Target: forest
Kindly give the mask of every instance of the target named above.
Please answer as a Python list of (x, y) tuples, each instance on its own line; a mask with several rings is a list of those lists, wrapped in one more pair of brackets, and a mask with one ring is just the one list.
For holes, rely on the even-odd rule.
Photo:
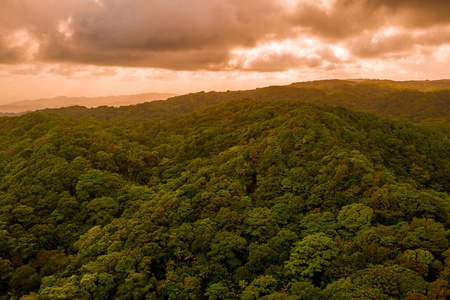
[(195, 93), (147, 103), (117, 108), (110, 107), (49, 109), (0, 119), (0, 299), (245, 299), (406, 299), (410, 300), (443, 299), (450, 297), (450, 90), (447, 82), (413, 82), (401, 84), (383, 81), (318, 81), (244, 91)]

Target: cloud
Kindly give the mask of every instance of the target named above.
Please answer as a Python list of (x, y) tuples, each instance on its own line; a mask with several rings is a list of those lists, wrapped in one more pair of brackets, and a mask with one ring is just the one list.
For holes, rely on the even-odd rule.
[(289, 70), (293, 69), (310, 68), (316, 68), (322, 66), (322, 58), (316, 55), (300, 56), (293, 53), (273, 53), (260, 56), (255, 59), (248, 62), (243, 68), (250, 71), (263, 72), (277, 72)]
[(14, 49), (13, 47), (9, 47), (1, 37), (0, 38), (0, 63), (5, 64), (12, 63), (20, 61), (20, 49)]
[[(188, 0), (73, 0), (69, 1), (53, 0), (0, 0), (0, 64), (45, 63), (154, 68), (173, 70), (233, 70), (267, 72), (275, 72), (292, 69), (331, 68), (352, 63), (355, 59), (367, 58), (406, 57), (410, 51), (448, 44), (447, 30), (444, 38), (437, 33), (450, 24), (450, 0), (300, 0)], [(288, 46), (280, 51), (267, 52), (249, 59), (244, 51), (240, 58), (236, 53), (236, 49), (256, 49), (263, 45), (296, 39), (312, 39), (316, 45), (299, 44)], [(336, 55), (332, 47), (341, 47), (351, 56), (344, 59)], [(382, 35), (390, 28), (397, 28), (398, 32), (388, 35)]]
[(434, 47), (450, 43), (450, 26), (442, 27), (438, 26), (427, 30), (417, 31), (397, 30), (394, 28), (388, 28), (370, 35), (350, 39), (346, 44), (346, 48), (355, 56), (361, 58), (404, 58), (411, 55), (415, 55), (422, 52), (431, 52)]
[(388, 0), (365, 0), (367, 11), (369, 12), (384, 10), (389, 17), (390, 22), (407, 27), (417, 28), (421, 28), (444, 24), (448, 24), (450, 21), (450, 1), (444, 0), (394, 0), (396, 1)]
[(365, 30), (375, 28), (384, 22), (385, 16), (380, 13), (368, 13), (365, 1), (341, 0), (337, 0), (332, 6), (326, 8), (319, 4), (307, 1), (299, 1), (296, 11), (292, 16), (292, 22), (301, 29), (305, 30), (313, 35), (332, 40), (341, 39), (359, 34)]
[(145, 0), (119, 0), (111, 1), (77, 0), (69, 1), (43, 0), (39, 1), (25, 0), (3, 0), (1, 4), (0, 29), (12, 31), (24, 27), (39, 43), (39, 51), (35, 58), (40, 61), (57, 62), (69, 62), (104, 65), (136, 66), (159, 67), (173, 69), (216, 69), (227, 62), (229, 50), (237, 46), (244, 47), (252, 47), (266, 38), (281, 39), (288, 34), (284, 19), (285, 7), (272, 0), (263, 0), (256, 2), (252, 0), (193, 0), (189, 1)]
[(290, 70), (311, 69), (316, 70), (323, 69), (327, 70), (334, 69), (343, 63), (348, 63), (349, 61), (345, 55), (335, 53), (342, 49), (327, 46), (315, 48), (307, 46), (311, 41), (305, 42), (300, 39), (294, 41), (275, 43), (271, 43), (247, 50), (242, 50), (232, 53), (233, 63), (230, 69), (257, 72), (281, 72)]
[(417, 28), (426, 28), (450, 23), (450, 1), (446, 0), (336, 0), (330, 5), (325, 7), (319, 2), (299, 1), (296, 12), (293, 16), (293, 22), (301, 28), (308, 30), (311, 34), (332, 40), (341, 39), (356, 36), (381, 27), (394, 26), (412, 29)]

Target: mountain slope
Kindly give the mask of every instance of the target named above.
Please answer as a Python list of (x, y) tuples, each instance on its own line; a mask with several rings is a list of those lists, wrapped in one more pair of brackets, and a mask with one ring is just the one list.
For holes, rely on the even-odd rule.
[[(441, 132), (407, 123), (379, 118), (373, 114), (354, 112), (344, 108), (309, 104), (293, 100), (247, 100), (228, 101), (206, 109), (164, 120), (135, 120), (126, 118), (129, 107), (113, 110), (125, 120), (116, 124), (99, 119), (81, 118), (34, 113), (18, 117), (0, 119), (0, 210), (1, 258), (0, 299), (27, 295), (28, 299), (207, 299), (233, 298), (252, 299), (394, 299), (446, 295), (450, 268), (448, 261), (450, 217), (449, 179), (450, 165), (450, 139)], [(179, 111), (192, 107), (191, 102)]]
[(239, 99), (272, 100), (293, 100), (303, 102), (341, 106), (360, 111), (372, 112), (384, 117), (395, 118), (417, 122), (426, 119), (437, 118), (450, 115), (450, 89), (440, 89), (432, 91), (424, 91), (399, 88), (395, 86), (362, 82), (358, 83), (347, 81), (334, 80), (295, 84), (288, 86), (276, 86), (245, 91), (197, 93), (174, 97), (164, 101), (156, 101), (120, 109), (103, 107), (94, 109), (88, 109), (81, 107), (72, 107), (61, 110), (48, 110), (46, 112), (77, 117), (91, 117), (112, 120), (120, 120), (133, 118), (142, 120), (149, 119), (165, 119), (203, 109), (217, 104)]
[(392, 89), (405, 89), (412, 90), (429, 91), (433, 91), (450, 88), (450, 80), (448, 79), (439, 80), (409, 81), (395, 81), (391, 80), (369, 79), (350, 79), (346, 80), (324, 80), (304, 82), (299, 82), (291, 84), (290, 86), (300, 88), (336, 88), (347, 85), (372, 84), (381, 87)]

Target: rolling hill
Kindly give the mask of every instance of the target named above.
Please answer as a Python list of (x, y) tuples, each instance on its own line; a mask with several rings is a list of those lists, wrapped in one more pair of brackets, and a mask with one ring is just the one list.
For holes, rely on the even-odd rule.
[(162, 93), (146, 93), (142, 94), (119, 96), (87, 97), (68, 97), (62, 96), (58, 97), (33, 100), (24, 100), (2, 105), (0, 105), (0, 113), (23, 113), (48, 108), (58, 108), (78, 105), (86, 107), (111, 106), (123, 106), (152, 101), (157, 100), (164, 100), (175, 95), (176, 94)]
[[(87, 108), (77, 107), (38, 111), (17, 117), (0, 117), (0, 299), (313, 299), (442, 299), (450, 296), (450, 235), (450, 137), (438, 127), (415, 124), (411, 120), (447, 122), (446, 91), (398, 90), (365, 83), (317, 88), (272, 87), (250, 91), (222, 93), (197, 93), (149, 103), (117, 108)], [(412, 104), (407, 109), (392, 105), (376, 113), (357, 111), (327, 103), (337, 99), (352, 100), (353, 105), (372, 111), (381, 105), (367, 99), (380, 99), (441, 108), (427, 111), (424, 120)], [(399, 115), (406, 120), (390, 119), (389, 115)]]
[[(394, 118), (416, 122), (427, 120), (430, 124), (433, 119), (450, 115), (450, 88), (438, 88), (431, 91), (422, 91), (423, 85), (436, 87), (445, 86), (448, 81), (431, 81), (426, 83), (420, 82), (398, 82), (372, 81), (354, 82), (338, 80), (321, 81), (300, 83), (287, 86), (274, 86), (252, 90), (220, 92), (200, 92), (170, 98), (164, 101), (156, 101), (122, 108), (104, 107), (88, 109), (80, 106), (56, 110), (46, 110), (46, 112), (75, 117), (92, 117), (101, 119), (116, 120), (131, 118), (143, 120), (150, 119), (165, 119), (203, 109), (217, 104), (239, 99), (272, 100), (289, 100), (326, 105), (342, 106), (355, 110), (375, 113), (383, 117)], [(403, 87), (406, 86), (418, 86), (414, 89)]]

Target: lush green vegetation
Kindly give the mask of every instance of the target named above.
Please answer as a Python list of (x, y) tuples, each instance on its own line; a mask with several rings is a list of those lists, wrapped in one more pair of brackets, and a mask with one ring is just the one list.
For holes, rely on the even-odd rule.
[[(256, 96), (233, 100), (241, 92), (194, 94), (161, 102), (116, 109), (106, 108), (92, 109), (74, 108), (41, 112), (0, 120), (0, 299), (356, 299), (445, 299), (450, 293), (450, 253), (449, 249), (450, 209), (450, 141), (448, 132), (412, 123), (381, 118), (372, 113), (356, 112), (345, 108), (311, 104), (291, 98), (298, 92), (308, 99), (332, 93), (331, 88), (317, 89), (274, 87), (248, 92)], [(429, 93), (405, 90), (412, 97), (419, 95), (424, 105), (448, 107), (448, 93), (444, 90)], [(402, 91), (386, 90), (387, 99)], [(446, 112), (436, 110), (432, 115), (440, 118)], [(282, 91), (294, 93), (275, 100)], [(408, 116), (414, 120), (417, 111)]]
[[(90, 117), (111, 121), (118, 120), (122, 121), (131, 119), (135, 120), (166, 119), (182, 114), (189, 113), (222, 103), (240, 99), (269, 100), (290, 100), (304, 102), (342, 106), (355, 110), (371, 112), (384, 117), (394, 118), (416, 122), (450, 116), (450, 82), (445, 81), (413, 82), (367, 81), (357, 82), (337, 80), (326, 80), (293, 84), (288, 86), (275, 86), (245, 91), (221, 92), (203, 92), (175, 97), (165, 101), (156, 101), (127, 107), (115, 108), (106, 106), (90, 109), (83, 107), (73, 107), (54, 110), (46, 110), (47, 113), (72, 116), (73, 117)], [(417, 88), (411, 88), (417, 85)]]
[(302, 88), (339, 88), (345, 85), (352, 85), (354, 86), (362, 84), (369, 84), (391, 89), (410, 90), (431, 91), (435, 91), (443, 89), (450, 89), (450, 80), (446, 79), (442, 80), (408, 81), (395, 81), (389, 80), (367, 79), (350, 79), (348, 80), (324, 80), (304, 82), (300, 82), (291, 84), (291, 86)]

